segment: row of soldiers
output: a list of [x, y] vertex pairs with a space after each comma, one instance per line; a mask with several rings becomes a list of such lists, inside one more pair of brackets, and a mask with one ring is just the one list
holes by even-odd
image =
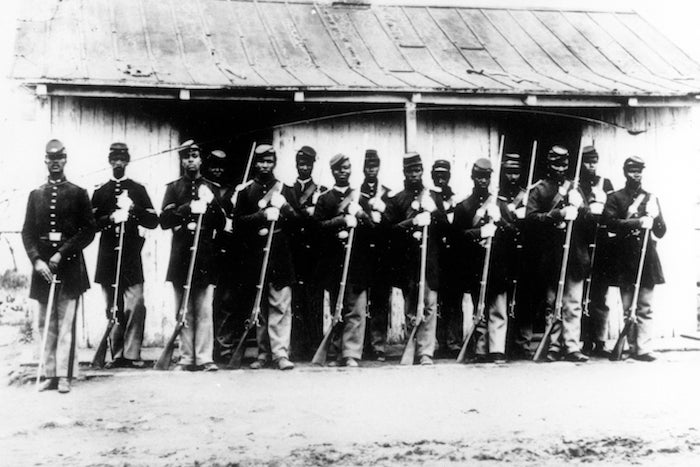
[[[619, 286], [625, 311], [631, 306], [645, 231], [660, 239], [666, 230], [657, 199], [641, 187], [644, 160], [635, 156], [624, 160], [625, 187], [615, 192], [610, 181], [596, 174], [598, 155], [594, 147], [583, 148], [579, 184], [569, 180], [570, 153], [563, 146], [553, 146], [546, 154], [546, 177], [524, 188], [520, 156], [507, 153], [495, 171], [501, 183], [493, 183], [494, 168], [488, 158], [477, 159], [470, 172], [474, 191], [464, 200], [458, 200], [450, 187], [451, 168], [448, 160], [435, 160], [431, 170], [433, 188], [424, 185], [421, 155], [410, 152], [403, 157], [404, 188], [396, 193], [379, 182], [380, 158], [375, 149], [365, 151], [363, 184], [357, 189], [350, 186], [351, 164], [347, 155], [338, 154], [329, 161], [335, 184], [330, 189], [316, 184], [311, 176], [316, 158], [314, 149], [305, 145], [296, 154], [297, 180], [290, 187], [274, 177], [278, 157], [270, 144], [257, 145], [252, 153], [253, 178], [237, 186], [225, 183], [229, 163], [223, 150], [210, 151], [205, 161], [200, 146], [190, 142], [179, 149], [183, 176], [167, 185], [160, 216], [156, 213], [144, 186], [125, 176], [130, 154], [124, 142], [111, 144], [108, 158], [113, 176], [92, 195], [65, 179], [66, 150], [60, 141], [51, 139], [46, 148], [47, 183], [30, 193], [23, 233], [24, 244], [34, 267], [30, 296], [40, 303], [40, 323], [44, 323], [52, 283], [59, 282], [46, 332], [45, 378], [42, 388], [67, 392], [75, 368], [75, 312], [78, 296], [90, 287], [81, 251], [101, 232], [95, 281], [102, 286], [107, 303], [116, 303], [116, 325], [111, 333], [112, 367], [140, 367], [145, 313], [141, 256], [145, 229], [160, 227], [172, 230], [172, 246], [166, 280], [172, 282], [178, 304], [189, 295], [176, 370], [217, 371], [215, 360], [228, 360], [252, 306], [261, 306], [256, 329], [257, 357], [250, 367], [256, 369], [273, 365], [283, 371], [294, 368], [290, 355], [296, 360], [309, 358], [323, 336], [323, 290], [339, 303], [343, 321], [331, 344], [331, 365], [356, 367], [365, 353], [380, 361], [386, 359], [386, 338], [393, 286], [403, 291], [408, 332], [415, 326], [416, 363], [431, 365], [437, 348], [452, 356], [464, 346], [462, 298], [468, 293], [477, 304], [482, 287], [485, 313], [476, 320], [475, 340], [468, 350], [473, 361], [505, 362], [508, 343], [510, 358], [530, 358], [533, 322], [540, 307], [551, 321], [561, 291], [561, 319], [554, 325], [544, 361], [587, 361], [587, 354], [605, 355], [607, 312], [605, 301], [608, 285]], [[646, 247], [636, 310], [636, 332], [629, 337], [631, 357], [651, 362], [651, 303], [654, 287], [664, 281], [653, 238]], [[566, 246], [566, 225], [572, 223], [574, 233]], [[188, 278], [193, 248], [197, 256]], [[589, 314], [582, 320], [583, 297]], [[487, 262], [488, 280], [484, 282], [483, 263]], [[567, 248], [568, 267], [561, 268]], [[489, 191], [492, 184], [500, 187], [497, 194]]]

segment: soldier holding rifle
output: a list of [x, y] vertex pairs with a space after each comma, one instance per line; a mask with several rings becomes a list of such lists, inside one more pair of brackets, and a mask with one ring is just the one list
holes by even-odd
[[580, 350], [581, 322], [581, 304], [583, 281], [587, 274], [590, 263], [588, 248], [590, 240], [584, 235], [591, 230], [585, 224], [593, 222], [588, 205], [576, 183], [566, 178], [569, 167], [569, 152], [565, 147], [554, 145], [547, 154], [547, 175], [533, 187], [529, 195], [527, 207], [527, 218], [532, 220], [541, 247], [538, 268], [547, 284], [546, 301], [549, 337], [545, 331], [544, 346], [549, 339], [549, 347], [539, 346], [546, 350], [545, 361], [552, 362], [562, 359], [574, 362], [585, 362], [589, 359]]
[[[112, 354], [113, 359], [109, 367], [142, 368], [141, 351], [146, 310], [144, 302], [143, 288], [144, 280], [141, 253], [144, 243], [144, 236], [141, 229], [153, 229], [158, 226], [158, 217], [144, 186], [127, 177], [125, 172], [130, 160], [129, 150], [126, 144], [117, 142], [110, 145], [108, 159], [112, 172], [112, 178], [93, 193], [92, 204], [97, 227], [101, 232], [95, 278], [96, 283], [101, 284], [107, 305], [108, 319], [111, 319], [111, 307], [116, 293], [117, 312], [116, 323], [111, 332]], [[119, 255], [121, 255], [120, 276], [118, 282], [116, 277]], [[119, 251], [120, 229], [124, 229], [121, 250]], [[114, 290], [114, 284], [119, 284], [119, 291]]]
[[[42, 342], [44, 359], [40, 364], [45, 370], [45, 381], [38, 386], [40, 390], [57, 389], [62, 393], [70, 392], [70, 379], [77, 371], [75, 319], [78, 297], [90, 287], [82, 251], [93, 239], [96, 228], [89, 197], [86, 190], [66, 180], [64, 169], [67, 162], [67, 155], [64, 145], [58, 140], [52, 139], [46, 146], [45, 163], [49, 174], [47, 182], [30, 193], [22, 233], [23, 242], [33, 268], [29, 297], [39, 302], [39, 324], [44, 326], [44, 333], [46, 342]], [[55, 298], [52, 303], [48, 303], [50, 284], [56, 280], [60, 283], [55, 288]]]
[[[419, 153], [412, 152], [406, 154], [403, 159], [404, 189], [389, 200], [385, 213], [386, 221], [393, 225], [392, 250], [394, 255], [395, 275], [395, 285], [401, 288], [405, 299], [405, 313], [409, 329], [417, 326], [415, 333], [415, 353], [421, 365], [432, 365], [436, 342], [437, 292], [439, 285], [439, 236], [435, 234], [440, 225], [446, 222], [444, 213], [439, 212], [422, 181], [423, 171], [423, 164]], [[424, 314], [421, 321], [417, 311], [419, 306], [418, 299], [423, 296]], [[424, 231], [428, 234], [427, 251], [421, 252]], [[420, 276], [422, 255], [425, 257], [425, 277]], [[419, 293], [419, 285], [425, 283], [424, 290]]]
[[[608, 196], [604, 211], [604, 219], [611, 231], [616, 233], [615, 263], [616, 275], [614, 284], [620, 287], [623, 308], [628, 316], [632, 313], [636, 318], [628, 337], [632, 358], [650, 363], [656, 359], [652, 351], [652, 299], [655, 285], [664, 283], [664, 275], [656, 248], [656, 242], [650, 233], [659, 239], [666, 234], [666, 226], [657, 199], [642, 187], [643, 171], [645, 167], [645, 161], [636, 155], [626, 159], [623, 165], [623, 169], [626, 180], [625, 187]], [[635, 293], [637, 296], [636, 310], [630, 310]], [[638, 291], [635, 287], [638, 275], [640, 277]], [[640, 266], [640, 257], [644, 259]], [[644, 239], [649, 236], [645, 245]]]
[[[337, 154], [331, 158], [330, 165], [335, 184], [332, 189], [320, 196], [315, 212], [314, 218], [320, 222], [321, 234], [321, 253], [318, 265], [320, 269], [323, 287], [330, 292], [331, 303], [335, 305], [338, 300], [342, 307], [342, 327], [333, 343], [337, 353], [336, 358], [329, 366], [357, 367], [362, 355], [364, 341], [368, 286], [371, 282], [371, 261], [368, 235], [373, 225], [368, 200], [360, 195], [359, 191], [348, 186], [351, 172], [351, 164], [347, 155]], [[346, 275], [343, 279], [345, 252], [349, 255]]]
[[[253, 306], [261, 306], [261, 312], [256, 317], [259, 323], [248, 323], [257, 326], [258, 355], [255, 362], [250, 365], [252, 369], [264, 368], [272, 362], [281, 370], [291, 370], [295, 366], [289, 359], [289, 353], [291, 329], [291, 313], [292, 287], [295, 278], [288, 235], [286, 231], [285, 221], [291, 214], [291, 208], [282, 194], [282, 183], [276, 179], [273, 172], [277, 162], [277, 156], [273, 146], [262, 143], [255, 148], [253, 165], [255, 173], [255, 179], [240, 192], [234, 213], [243, 243], [243, 270], [249, 273], [243, 278], [249, 281], [244, 285], [249, 288], [259, 287], [263, 293], [261, 302]], [[265, 256], [266, 240], [270, 235], [274, 235], [270, 246], [271, 250]], [[258, 274], [265, 267], [266, 271], [262, 278], [262, 283], [254, 283]], [[268, 264], [263, 264], [264, 259], [268, 259]]]
[[[172, 282], [175, 292], [175, 302], [179, 306], [184, 297], [189, 297], [186, 310], [185, 325], [180, 334], [180, 359], [174, 370], [194, 370], [215, 371], [219, 369], [213, 361], [213, 327], [212, 308], [214, 289], [217, 280], [215, 239], [216, 233], [224, 227], [225, 220], [220, 206], [214, 195], [215, 186], [201, 175], [202, 162], [201, 149], [195, 144], [188, 144], [179, 151], [181, 165], [184, 172], [183, 176], [167, 185], [160, 217], [160, 223], [163, 229], [173, 229], [172, 246], [166, 280]], [[188, 282], [188, 271], [192, 258], [196, 258], [191, 283]], [[199, 244], [193, 245], [198, 232]], [[189, 295], [183, 292], [185, 287], [189, 287]], [[201, 228], [198, 227], [198, 220], [201, 215]], [[196, 254], [192, 255], [193, 247]]]

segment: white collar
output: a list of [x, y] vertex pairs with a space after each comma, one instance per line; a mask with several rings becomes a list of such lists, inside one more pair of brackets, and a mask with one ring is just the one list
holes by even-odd
[[117, 182], [124, 182], [127, 178], [125, 174], [123, 177], [118, 179], [113, 176], [110, 177], [111, 180]]
[[334, 185], [333, 189], [341, 193], [346, 193], [350, 188], [350, 186], [349, 185], [342, 187], [335, 185]]

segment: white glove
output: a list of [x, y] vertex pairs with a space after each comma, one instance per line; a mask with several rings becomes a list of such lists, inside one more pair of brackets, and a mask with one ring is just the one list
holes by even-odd
[[315, 208], [314, 206], [310, 206], [305, 208], [306, 212], [309, 216], [313, 216], [315, 212]]
[[381, 199], [371, 198], [369, 201], [369, 206], [374, 210], [380, 212], [378, 213], [383, 213], [386, 209], [386, 205]]
[[571, 190], [568, 194], [568, 203], [573, 206], [573, 207], [578, 208], [583, 204], [583, 199], [580, 193], [576, 190]]
[[381, 221], [381, 213], [377, 211], [372, 211], [371, 216], [372, 220], [374, 223], [379, 224]]
[[509, 212], [514, 213], [515, 213], [516, 209], [515, 204], [513, 203], [509, 203], [507, 206]]
[[413, 220], [414, 225], [416, 225], [422, 227], [427, 226], [429, 225], [431, 221], [431, 217], [429, 212], [421, 212], [414, 217]]
[[355, 215], [348, 214], [344, 216], [344, 219], [345, 223], [348, 227], [352, 228], [357, 226], [357, 219]]
[[593, 189], [592, 191], [595, 201], [604, 204], [607, 200], [607, 196], [605, 192], [601, 189]]
[[348, 204], [347, 209], [347, 213], [352, 216], [356, 216], [361, 210], [360, 204], [356, 202], [352, 202]]
[[198, 189], [198, 196], [199, 200], [204, 202], [205, 204], [209, 204], [213, 201], [214, 197], [214, 195], [210, 189], [205, 185], [200, 185]]
[[568, 205], [562, 209], [562, 214], [565, 220], [570, 221], [572, 221], [576, 219], [578, 215], [578, 208], [574, 206], [570, 205]]
[[117, 198], [117, 205], [119, 209], [122, 209], [128, 211], [133, 206], [133, 202], [130, 197], [129, 199], [128, 193], [127, 191], [123, 191]]
[[647, 229], [647, 230], [652, 228], [654, 219], [650, 216], [644, 216], [640, 218], [641, 228], [643, 229]]
[[129, 214], [128, 209], [125, 209], [121, 208], [123, 209], [118, 209], [111, 215], [112, 219], [115, 224], [119, 224], [128, 220]]
[[597, 215], [601, 215], [603, 211], [605, 205], [601, 202], [596, 201], [592, 203], [591, 202], [590, 209], [592, 214]]
[[192, 215], [193, 214], [203, 214], [206, 212], [207, 208], [207, 203], [203, 200], [192, 200], [190, 203], [190, 207]]
[[437, 208], [434, 201], [432, 197], [425, 195], [422, 200], [421, 205], [424, 211], [431, 212], [435, 211]]
[[659, 207], [655, 197], [651, 197], [647, 204], [646, 209], [647, 215], [650, 217], [655, 218], [659, 216]]
[[269, 207], [264, 210], [264, 213], [267, 221], [277, 221], [279, 218], [280, 212], [279, 208], [275, 207]]
[[483, 207], [481, 207], [476, 210], [475, 216], [479, 218], [483, 218], [486, 214], [486, 209]]
[[480, 234], [482, 238], [489, 238], [494, 236], [496, 231], [496, 227], [494, 223], [490, 222], [480, 228]]
[[497, 222], [501, 220], [501, 213], [499, 207], [495, 204], [489, 204], [487, 208], [487, 213], [492, 221]]
[[285, 200], [284, 196], [279, 193], [276, 193], [271, 196], [270, 201], [270, 206], [280, 209], [286, 202], [286, 198]]
[[526, 208], [524, 207], [520, 207], [515, 210], [515, 215], [517, 219], [524, 219], [526, 215]]

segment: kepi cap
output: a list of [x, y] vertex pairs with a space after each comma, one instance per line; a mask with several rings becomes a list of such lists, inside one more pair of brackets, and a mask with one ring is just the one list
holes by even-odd
[[416, 152], [409, 152], [404, 155], [403, 160], [403, 167], [406, 168], [418, 165], [422, 166], [422, 162], [420, 154]]
[[547, 157], [547, 161], [549, 165], [556, 166], [563, 166], [568, 165], [569, 159], [569, 151], [565, 147], [558, 145], [554, 145], [548, 152]]
[[255, 159], [267, 156], [272, 156], [276, 159], [276, 152], [273, 146], [269, 144], [260, 144], [255, 148], [254, 155]]
[[65, 147], [61, 141], [57, 139], [51, 139], [47, 144], [45, 148], [46, 155], [50, 158], [61, 158], [66, 157]]
[[349, 157], [341, 153], [339, 153], [331, 157], [330, 161], [330, 165], [331, 169], [333, 169], [349, 159]]
[[435, 172], [443, 171], [448, 172], [451, 170], [451, 165], [449, 161], [444, 159], [437, 159], [439, 160], [435, 160], [432, 167], [432, 171]]
[[127, 145], [122, 142], [115, 142], [110, 145], [108, 158], [112, 158], [116, 157], [125, 156], [126, 160], [130, 160], [130, 156]]
[[380, 165], [380, 161], [377, 150], [373, 149], [367, 149], [365, 152], [364, 167], [375, 167]]
[[181, 158], [185, 158], [191, 155], [191, 154], [195, 154], [198, 156], [202, 155], [201, 154], [201, 150], [199, 146], [195, 143], [191, 143], [187, 145], [182, 147], [179, 151], [179, 157]]
[[475, 162], [472, 168], [472, 175], [489, 175], [493, 172], [492, 165], [491, 161], [487, 158], [478, 158]]
[[308, 146], [303, 146], [296, 152], [296, 160], [305, 159], [315, 163], [316, 159], [316, 151], [312, 147]]
[[596, 161], [600, 158], [594, 146], [585, 146], [582, 150], [582, 158], [583, 162], [591, 162]]
[[503, 160], [502, 164], [502, 168], [505, 172], [510, 173], [519, 173], [522, 167], [520, 155], [515, 153], [508, 153], [510, 154], [505, 154]]
[[623, 166], [623, 170], [628, 170], [633, 168], [644, 169], [645, 167], [645, 163], [644, 159], [639, 156], [630, 156], [624, 161]]

